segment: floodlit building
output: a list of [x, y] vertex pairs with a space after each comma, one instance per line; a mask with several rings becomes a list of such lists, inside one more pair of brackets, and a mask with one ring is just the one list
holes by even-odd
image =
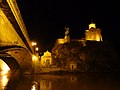
[[89, 23], [89, 29], [87, 30], [85, 30], [85, 37], [84, 37], [81, 39], [71, 39], [69, 33], [69, 28], [67, 27], [65, 27], [65, 31], [66, 29], [64, 38], [60, 38], [56, 40], [56, 44], [59, 45], [60, 44], [69, 43], [74, 41], [78, 42], [82, 42], [85, 47], [85, 42], [89, 40], [90, 41], [103, 41], [102, 38], [101, 32], [100, 28], [96, 28], [96, 24], [95, 23], [91, 23], [90, 25]]
[[41, 66], [44, 67], [50, 67], [50, 66], [52, 63], [52, 58], [51, 54], [47, 49], [46, 53], [45, 51], [43, 56], [41, 56]]
[[89, 23], [89, 30], [86, 30], [85, 33], [85, 40], [96, 41], [103, 41], [102, 38], [101, 32], [100, 28], [96, 28], [96, 27], [95, 23], [91, 23], [90, 25]]

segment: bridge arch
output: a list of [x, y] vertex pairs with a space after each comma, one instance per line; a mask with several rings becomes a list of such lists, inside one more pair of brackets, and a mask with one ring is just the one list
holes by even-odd
[[13, 73], [20, 72], [21, 73], [30, 72], [30, 74], [33, 70], [32, 63], [32, 55], [28, 50], [23, 47], [19, 46], [5, 46], [1, 48], [0, 49], [0, 59], [2, 59], [9, 67]]
[[10, 69], [12, 73], [16, 73], [19, 72], [20, 66], [16, 60], [14, 59], [16, 58], [10, 57], [0, 57], [0, 59], [6, 63]]

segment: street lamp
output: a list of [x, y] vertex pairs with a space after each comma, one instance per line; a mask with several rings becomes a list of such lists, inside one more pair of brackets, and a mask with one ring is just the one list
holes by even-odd
[[35, 51], [38, 51], [40, 49], [37, 47], [36, 46]]
[[32, 42], [32, 46], [34, 46], [38, 44], [36, 42]]
[[33, 62], [34, 61], [38, 59], [37, 58], [34, 54], [32, 57]]
[[39, 69], [39, 56], [38, 52], [39, 48], [37, 47], [37, 43], [36, 42], [32, 42], [32, 46], [34, 50], [34, 53], [32, 58], [33, 62], [31, 63], [33, 63], [34, 73], [37, 73]]
[[36, 42], [32, 42], [33, 50], [34, 48], [34, 53], [36, 53], [36, 49], [38, 52], [38, 48], [36, 48], [37, 43]]

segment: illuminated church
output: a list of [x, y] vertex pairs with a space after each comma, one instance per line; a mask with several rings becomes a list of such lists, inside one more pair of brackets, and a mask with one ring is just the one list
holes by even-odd
[[102, 37], [100, 28], [96, 28], [96, 27], [95, 23], [91, 23], [90, 25], [89, 23], [89, 28], [90, 29], [86, 30], [85, 35], [85, 40], [96, 41], [102, 41]]
[[52, 58], [51, 54], [47, 49], [46, 53], [45, 51], [43, 56], [41, 56], [41, 66], [44, 67], [50, 67], [50, 66], [52, 63]]
[[61, 38], [57, 39], [56, 44], [58, 45], [59, 44], [63, 44], [67, 42], [68, 43], [70, 43], [72, 41], [79, 41], [84, 42], [89, 40], [90, 41], [103, 41], [102, 38], [101, 32], [100, 28], [96, 28], [96, 24], [95, 23], [91, 23], [90, 25], [89, 23], [89, 29], [87, 30], [85, 30], [85, 37], [82, 39], [70, 39], [69, 30], [69, 28], [67, 27], [64, 28], [66, 29], [64, 38]]

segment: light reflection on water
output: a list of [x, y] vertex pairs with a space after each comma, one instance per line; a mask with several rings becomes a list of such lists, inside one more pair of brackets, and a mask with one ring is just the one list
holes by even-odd
[[0, 73], [0, 90], [5, 90], [6, 88], [6, 86], [9, 80], [8, 74], [6, 72], [2, 71]]
[[[50, 74], [52, 75], [47, 74], [41, 75], [22, 75], [20, 76], [14, 75], [10, 77], [8, 77], [8, 78], [3, 75], [2, 77], [0, 74], [0, 90], [120, 90], [120, 79], [119, 75], [115, 74], [116, 75], [111, 75], [110, 73], [108, 74], [74, 74], [76, 75], [71, 74], [59, 75], [61, 74], [57, 75], [59, 74], [54, 75]], [[3, 89], [3, 87], [5, 88], [7, 89]]]

